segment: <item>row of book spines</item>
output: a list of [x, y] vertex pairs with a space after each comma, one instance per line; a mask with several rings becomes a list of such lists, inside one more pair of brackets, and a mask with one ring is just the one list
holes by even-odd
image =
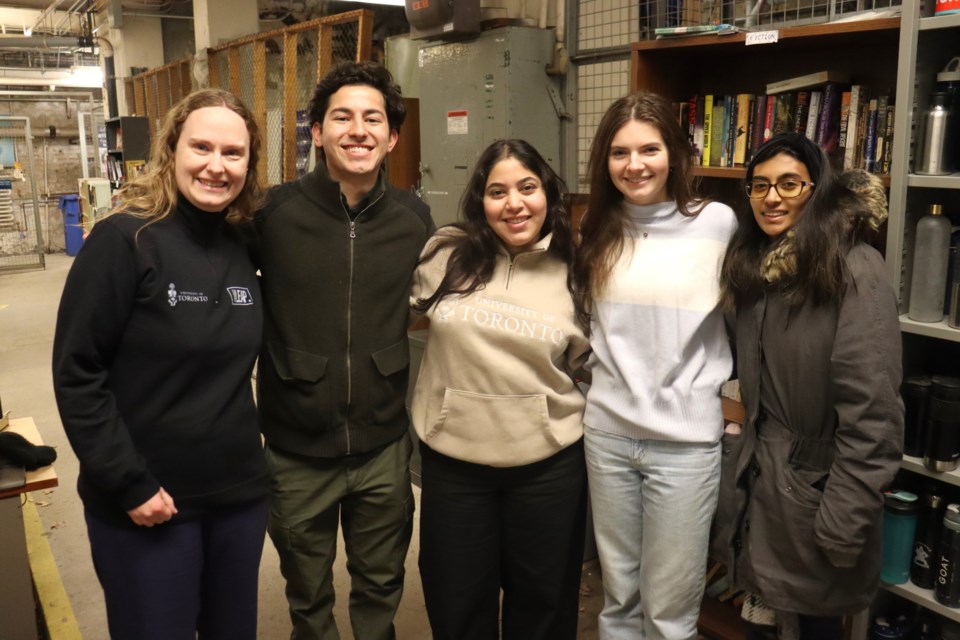
[[123, 183], [126, 179], [126, 170], [122, 159], [114, 156], [107, 155], [106, 160], [108, 178], [111, 182], [118, 183]]
[[[865, 94], [866, 88], [856, 84], [846, 92], [843, 85], [828, 83], [822, 89], [770, 95], [739, 94], [735, 96], [706, 95], [696, 96], [680, 106], [680, 124], [686, 128], [695, 152], [695, 165], [730, 167], [746, 165], [761, 144], [776, 134], [792, 131], [806, 135], [833, 157], [838, 168], [859, 168], [878, 173], [889, 173], [889, 154], [893, 120], [888, 96], [878, 96], [875, 115], [871, 118], [858, 118], [859, 122], [873, 123], [873, 130], [850, 129], [849, 114], [842, 114], [843, 102], [856, 89]], [[840, 146], [840, 133], [849, 129], [855, 131], [858, 147]]]
[[868, 88], [862, 85], [852, 85], [849, 91], [843, 92], [841, 99], [840, 126], [838, 137], [838, 159], [837, 164], [841, 166], [840, 151], [842, 151], [842, 168], [847, 169], [859, 168], [872, 173], [888, 174], [890, 170], [891, 156], [894, 127], [895, 105], [890, 103], [890, 96], [886, 94], [870, 97]]

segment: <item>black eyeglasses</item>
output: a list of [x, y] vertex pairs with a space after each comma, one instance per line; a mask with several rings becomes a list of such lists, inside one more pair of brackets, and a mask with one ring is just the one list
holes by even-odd
[[778, 195], [782, 198], [787, 199], [797, 197], [801, 195], [806, 187], [814, 187], [816, 183], [792, 179], [787, 179], [776, 183], [759, 180], [748, 182], [745, 187], [748, 198], [755, 199], [761, 199], [766, 197], [771, 187], [775, 189]]

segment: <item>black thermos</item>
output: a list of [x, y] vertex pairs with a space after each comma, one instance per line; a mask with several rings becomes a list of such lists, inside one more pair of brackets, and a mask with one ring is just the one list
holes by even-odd
[[947, 507], [943, 521], [943, 525], [937, 558], [937, 573], [934, 588], [935, 599], [940, 603], [949, 607], [960, 607], [960, 505], [953, 503]]
[[925, 466], [935, 472], [951, 471], [957, 468], [960, 457], [960, 377], [934, 376], [932, 380], [928, 410], [926, 446], [924, 460]]
[[923, 496], [921, 511], [918, 521], [913, 551], [913, 558], [910, 570], [910, 580], [919, 587], [932, 589], [934, 585], [936, 574], [937, 553], [939, 548], [939, 542], [944, 516], [944, 502], [942, 498], [931, 490]]
[[905, 407], [904, 454], [915, 457], [923, 457], [925, 453], [927, 415], [928, 403], [932, 381], [929, 375], [907, 377], [902, 384], [901, 393]]

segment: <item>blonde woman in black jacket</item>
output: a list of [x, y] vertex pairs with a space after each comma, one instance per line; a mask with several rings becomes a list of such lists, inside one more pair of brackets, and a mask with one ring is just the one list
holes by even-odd
[[726, 256], [722, 272], [722, 300], [734, 319], [738, 372], [746, 414], [742, 434], [726, 433], [720, 501], [713, 541], [714, 552], [725, 560], [739, 586], [758, 594], [774, 610], [799, 614], [800, 637], [823, 640], [842, 637], [842, 615], [868, 606], [878, 585], [881, 560], [882, 492], [894, 478], [901, 457], [903, 407], [899, 394], [901, 379], [901, 341], [896, 300], [881, 255], [867, 243], [886, 215], [886, 200], [878, 178], [860, 171], [835, 176], [822, 150], [799, 134], [784, 134], [760, 147], [747, 169], [746, 190], [752, 214], [743, 217]]

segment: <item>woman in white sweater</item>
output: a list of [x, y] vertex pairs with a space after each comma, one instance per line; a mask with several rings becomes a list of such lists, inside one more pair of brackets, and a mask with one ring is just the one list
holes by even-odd
[[590, 201], [582, 224], [576, 271], [577, 292], [591, 312], [591, 343], [594, 351], [586, 367], [592, 374], [585, 416], [585, 446], [595, 530], [603, 575], [605, 605], [598, 622], [602, 640], [662, 639], [679, 640], [697, 637], [696, 625], [703, 588], [710, 523], [717, 504], [722, 423], [719, 389], [732, 372], [731, 354], [718, 304], [720, 265], [737, 220], [729, 207], [696, 198], [692, 186], [692, 149], [670, 102], [656, 94], [636, 93], [617, 100], [599, 123], [590, 158]]
[[582, 443], [584, 398], [572, 378], [590, 348], [581, 325], [577, 323], [570, 274], [574, 251], [569, 217], [563, 206], [563, 183], [533, 147], [520, 139], [494, 142], [480, 157], [461, 202], [463, 222], [440, 229], [426, 247], [414, 277], [411, 307], [431, 319], [428, 338], [412, 404], [413, 423], [421, 440], [422, 472], [420, 567], [427, 610], [434, 640], [574, 640], [577, 631], [578, 593], [585, 530], [586, 474]]

